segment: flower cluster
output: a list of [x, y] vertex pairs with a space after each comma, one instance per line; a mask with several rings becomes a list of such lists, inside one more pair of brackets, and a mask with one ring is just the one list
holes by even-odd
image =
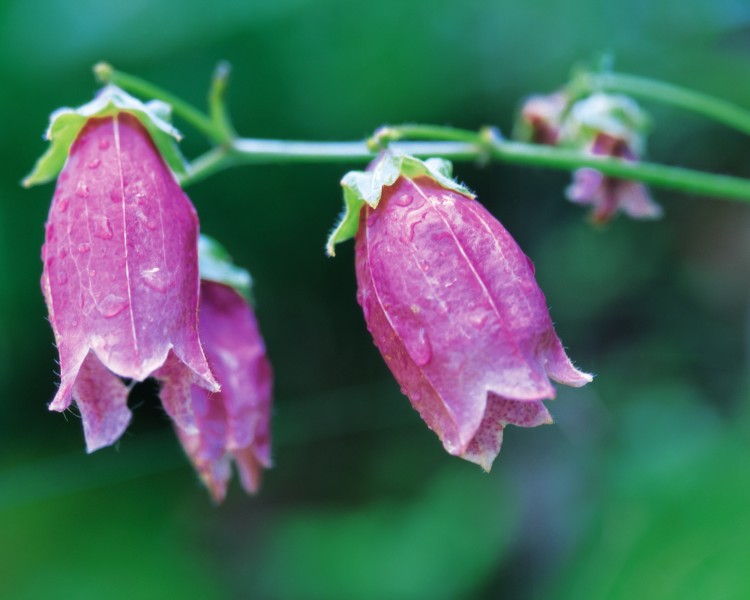
[[[61, 385], [49, 409], [63, 412], [74, 402], [81, 414], [88, 452], [116, 443], [133, 417], [127, 403], [130, 382], [157, 379], [161, 401], [192, 464], [217, 503], [224, 499], [234, 462], [245, 491], [256, 492], [263, 469], [271, 465], [269, 426], [272, 374], [256, 320], [248, 302], [250, 275], [234, 266], [217, 243], [200, 236], [196, 212], [174, 175], [184, 168], [163, 105], [144, 105], [115, 88], [106, 88], [95, 101], [77, 110], [65, 109], [54, 114], [48, 135], [52, 144], [25, 183], [34, 184], [59, 176], [47, 223], [43, 259], [42, 287], [60, 357]], [[423, 160], [386, 150], [363, 172], [351, 172], [342, 180], [346, 210], [327, 243], [330, 256], [337, 242], [356, 237], [357, 298], [376, 346], [405, 394], [448, 452], [489, 469], [501, 448], [504, 426], [533, 427], [553, 421], [543, 402], [556, 396], [551, 380], [578, 387], [592, 378], [573, 366], [557, 336], [530, 261], [502, 225], [451, 174], [450, 164], [439, 159]], [[536, 99], [524, 113], [541, 143], [559, 143], [572, 123], [564, 96]], [[627, 157], [633, 145], [600, 126], [589, 151]], [[595, 196], [606, 182], [578, 173], [579, 196]], [[618, 208], [637, 212], [633, 205], [596, 203], [604, 219]]]
[[[518, 129], [519, 136], [535, 143], [572, 146], [592, 155], [617, 158], [628, 161], [638, 161], [644, 151], [647, 119], [636, 103], [631, 99], [623, 96], [600, 93], [575, 101], [562, 90], [546, 96], [530, 96], [521, 108]], [[662, 214], [661, 207], [652, 200], [646, 187], [640, 183], [607, 176], [592, 168], [581, 168], [574, 173], [573, 182], [566, 191], [569, 201], [592, 206], [591, 219], [596, 223], [604, 223], [612, 219], [619, 211], [633, 218], [642, 219], [658, 218]]]
[[250, 306], [230, 286], [206, 281], [200, 286], [198, 246], [198, 221], [195, 209], [179, 185], [146, 125], [159, 121], [150, 117], [147, 106], [111, 93], [80, 110], [56, 112], [49, 132], [53, 148], [41, 159], [28, 182], [44, 179], [68, 137], [64, 166], [59, 175], [46, 226], [41, 283], [59, 353], [61, 385], [49, 409], [64, 412], [74, 401], [82, 418], [88, 452], [116, 443], [127, 427], [132, 416], [127, 404], [129, 388], [126, 382], [156, 378], [160, 384], [160, 398], [191, 460], [217, 500], [223, 499], [229, 475], [228, 457], [236, 459], [245, 489], [252, 492], [257, 488], [260, 468], [270, 466], [267, 425], [272, 375]]

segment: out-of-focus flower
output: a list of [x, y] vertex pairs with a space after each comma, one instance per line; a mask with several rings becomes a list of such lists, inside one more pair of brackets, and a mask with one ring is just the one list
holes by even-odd
[[271, 399], [272, 373], [254, 314], [245, 299], [232, 287], [212, 281], [203, 281], [201, 285], [201, 298], [199, 315], [201, 340], [211, 368], [222, 387], [221, 391], [212, 393], [199, 386], [192, 386], [193, 407], [197, 429], [191, 433], [176, 425], [176, 432], [201, 479], [210, 491], [215, 501], [220, 502], [224, 499], [231, 474], [231, 460], [236, 463], [243, 488], [250, 493], [256, 492], [260, 483], [261, 470], [271, 466], [270, 451], [269, 416]]
[[[140, 118], [108, 104], [94, 116], [66, 113], [78, 123], [72, 138], [63, 126], [61, 137], [70, 137], [69, 155], [60, 174], [46, 226], [46, 240], [42, 252], [44, 267], [41, 282], [60, 356], [61, 385], [49, 409], [63, 412], [74, 399], [81, 413], [88, 452], [114, 443], [128, 426], [131, 415], [126, 403], [128, 389], [120, 378], [141, 381], [153, 375], [161, 380], [163, 407], [181, 428], [195, 430], [189, 387], [194, 383], [215, 391], [219, 389], [203, 353], [198, 336], [198, 305], [199, 283], [197, 247], [198, 223], [194, 208], [178, 184]], [[48, 151], [30, 179], [44, 180], [40, 173], [51, 155]], [[55, 136], [55, 121], [50, 130]]]
[[555, 333], [543, 295], [536, 282], [532, 264], [505, 229], [462, 187], [449, 178], [447, 164], [385, 153], [364, 173], [350, 173], [343, 181], [348, 210], [328, 244], [349, 238], [359, 196], [361, 211], [356, 239], [356, 265], [358, 296], [370, 332], [385, 361], [413, 405], [431, 429], [437, 433], [447, 451], [489, 469], [501, 446], [503, 427], [508, 424], [529, 427], [552, 422], [542, 401], [556, 396], [549, 378], [568, 385], [581, 386], [592, 379], [572, 365]]
[[564, 114], [569, 104], [570, 99], [564, 90], [547, 95], [532, 95], [524, 100], [516, 126], [515, 137], [529, 142], [548, 145], [557, 145], [560, 139], [560, 133]]
[[[591, 217], [592, 221], [599, 224], [606, 223], [619, 211], [637, 219], [653, 219], [662, 216], [662, 209], [651, 197], [645, 185], [639, 182], [607, 176], [594, 169], [582, 168], [574, 172], [572, 184], [566, 190], [567, 197], [573, 202], [592, 206]], [[636, 162], [637, 158], [624, 140], [609, 135], [605, 133], [599, 133], [588, 151], [594, 155], [614, 157]]]
[[[586, 152], [598, 156], [606, 156], [637, 162], [644, 152], [646, 131], [648, 124], [646, 116], [633, 100], [625, 96], [596, 93], [576, 103], [572, 107], [561, 131], [561, 138], [564, 143], [581, 148]], [[575, 171], [573, 182], [566, 191], [568, 198], [573, 202], [592, 206], [592, 220], [597, 223], [608, 222], [619, 210], [632, 218], [645, 219], [658, 218], [662, 213], [661, 207], [653, 201], [646, 187], [641, 183], [607, 176], [594, 169], [584, 168]]]

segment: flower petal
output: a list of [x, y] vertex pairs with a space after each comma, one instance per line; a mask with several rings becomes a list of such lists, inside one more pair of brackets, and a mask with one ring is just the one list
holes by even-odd
[[118, 440], [129, 425], [132, 415], [127, 406], [128, 389], [120, 379], [107, 370], [93, 353], [89, 353], [81, 366], [76, 379], [73, 394], [82, 418], [87, 449], [89, 453], [112, 444]]

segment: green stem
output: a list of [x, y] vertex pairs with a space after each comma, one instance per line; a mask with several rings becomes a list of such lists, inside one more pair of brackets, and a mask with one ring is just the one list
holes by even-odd
[[578, 84], [589, 91], [598, 90], [605, 90], [622, 93], [647, 99], [661, 102], [693, 112], [738, 130], [746, 134], [750, 134], [750, 111], [718, 98], [675, 85], [640, 77], [616, 73], [585, 74], [574, 85]]
[[[477, 133], [466, 130], [462, 132], [467, 140], [473, 138], [473, 143], [450, 141], [444, 142], [404, 141], [391, 143], [389, 148], [422, 158], [437, 156], [457, 161], [495, 160], [499, 162], [564, 170], [572, 170], [584, 167], [593, 168], [609, 176], [638, 181], [654, 186], [683, 192], [750, 202], [750, 181], [741, 178], [699, 172], [691, 170], [645, 162], [631, 162], [620, 159], [588, 155], [572, 150], [508, 141], [498, 137], [490, 139], [486, 133]], [[193, 183], [224, 169], [242, 164], [315, 163], [340, 163], [361, 164], [372, 160], [376, 153], [363, 141], [339, 142], [312, 142], [239, 138], [228, 147], [215, 148], [192, 163], [191, 173], [182, 180], [183, 186]]]
[[[228, 119], [223, 112], [222, 99], [227, 73], [220, 73], [215, 79], [210, 101], [212, 118], [164, 90], [136, 77], [115, 70], [104, 62], [94, 67], [98, 77], [144, 97], [156, 98], [171, 104], [175, 112], [219, 145], [192, 162], [189, 174], [180, 181], [184, 185], [199, 181], [221, 170], [242, 164], [299, 163], [364, 163], [370, 161], [381, 147], [386, 146], [422, 158], [437, 156], [456, 161], [494, 161], [565, 170], [572, 170], [584, 167], [593, 168], [609, 176], [638, 181], [654, 186], [690, 193], [750, 202], [750, 180], [643, 162], [631, 162], [616, 158], [594, 156], [573, 150], [525, 143], [506, 141], [495, 130], [485, 129], [479, 132], [449, 127], [413, 124], [380, 128], [369, 141], [333, 142], [314, 142], [244, 138], [234, 137]], [[675, 86], [626, 75], [606, 74], [586, 76], [575, 83], [590, 89], [605, 88], [660, 100], [695, 111], [750, 133], [750, 113], [723, 101]], [[404, 141], [414, 138], [427, 141]]]
[[171, 106], [174, 112], [198, 130], [209, 139], [219, 144], [225, 141], [211, 119], [200, 110], [167, 91], [140, 78], [116, 70], [107, 63], [101, 62], [94, 66], [94, 71], [98, 79], [104, 83], [111, 83], [142, 97], [162, 100]]

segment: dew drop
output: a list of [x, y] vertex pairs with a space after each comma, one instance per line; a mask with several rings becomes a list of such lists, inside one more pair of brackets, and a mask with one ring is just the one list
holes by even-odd
[[92, 278], [96, 276], [96, 270], [92, 269], [88, 271], [88, 276]]
[[66, 211], [69, 205], [69, 198], [64, 196], [60, 197], [60, 198], [57, 203], [57, 207], [60, 212], [63, 213]]
[[89, 252], [91, 248], [89, 243], [80, 243], [77, 247], [77, 249], [80, 254], [84, 254]]
[[172, 286], [172, 281], [168, 274], [166, 273], [158, 267], [154, 267], [149, 269], [145, 269], [141, 271], [141, 277], [145, 285], [154, 290], [163, 293]]
[[98, 215], [93, 218], [94, 230], [94, 236], [101, 239], [107, 240], [113, 238], [113, 233], [111, 225], [108, 218], [103, 215]]
[[413, 197], [407, 194], [403, 194], [393, 200], [398, 206], [407, 207], [413, 203]]
[[126, 309], [129, 304], [128, 300], [124, 297], [113, 294], [109, 294], [101, 301], [97, 305], [97, 310], [106, 318], [112, 318]]
[[57, 272], [57, 282], [61, 285], [63, 285], [67, 283], [68, 279], [68, 277], [65, 271], [61, 270]]
[[60, 259], [64, 259], [68, 254], [68, 252], [67, 248], [63, 247], [62, 247], [59, 252], [59, 257]]
[[79, 323], [80, 322], [76, 319], [73, 319], [71, 322], [71, 326], [73, 327], [77, 327]]
[[82, 198], [89, 198], [89, 191], [87, 186], [82, 179], [78, 184], [75, 191], [76, 195]]
[[405, 230], [406, 235], [404, 241], [408, 243], [412, 241], [414, 237], [415, 231], [416, 226], [424, 220], [426, 216], [424, 212], [420, 212], [415, 217], [410, 219], [405, 222], [406, 232]]
[[99, 142], [99, 149], [103, 150], [107, 150], [110, 146], [110, 142], [106, 139], [101, 139]]
[[432, 359], [432, 349], [427, 332], [424, 328], [420, 328], [414, 338], [407, 345], [407, 349], [412, 359], [419, 367], [426, 365]]
[[94, 159], [88, 162], [87, 166], [88, 168], [93, 170], [97, 169], [100, 165], [101, 164], [101, 160], [97, 158]]
[[79, 296], [79, 308], [83, 308], [85, 303], [85, 298], [83, 293], [82, 292]]
[[122, 202], [122, 195], [120, 191], [118, 190], [114, 190], [109, 193], [110, 200], [114, 203], [118, 203]]
[[486, 321], [488, 316], [486, 312], [482, 311], [478, 311], [469, 315], [468, 319], [472, 326], [473, 326], [477, 329], [482, 329]]

